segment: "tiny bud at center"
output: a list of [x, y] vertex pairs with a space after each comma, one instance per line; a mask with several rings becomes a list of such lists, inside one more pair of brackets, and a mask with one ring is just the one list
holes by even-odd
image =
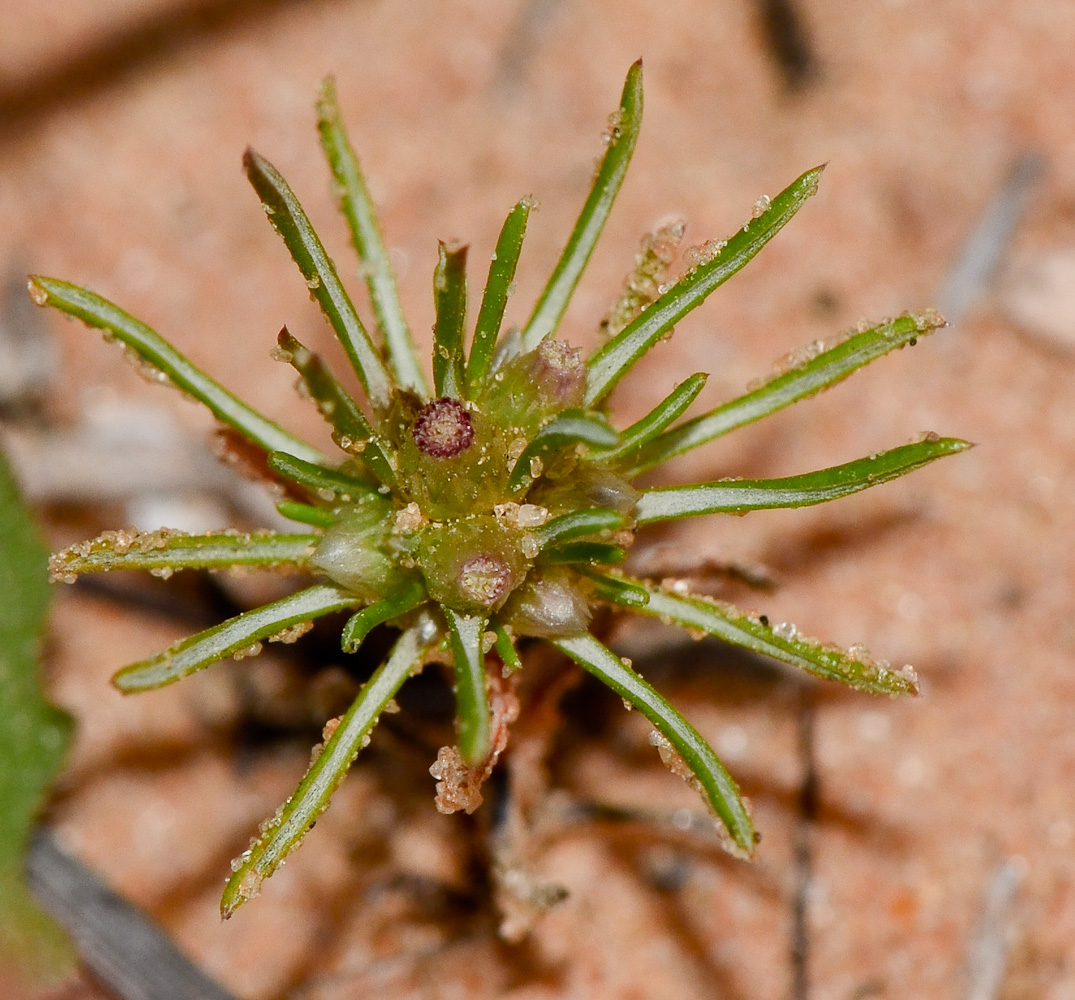
[[483, 605], [492, 607], [506, 597], [515, 582], [514, 574], [505, 561], [495, 555], [488, 554], [477, 556], [469, 560], [460, 567], [459, 582], [460, 588], [467, 597]]
[[458, 455], [470, 447], [474, 439], [474, 432], [472, 420], [465, 407], [455, 399], [444, 397], [430, 402], [421, 409], [411, 432], [415, 443], [423, 453], [438, 458], [450, 458]]

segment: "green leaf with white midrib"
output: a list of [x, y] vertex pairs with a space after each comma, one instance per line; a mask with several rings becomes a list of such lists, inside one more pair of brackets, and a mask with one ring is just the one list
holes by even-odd
[[338, 187], [339, 204], [348, 224], [385, 345], [390, 365], [400, 386], [411, 389], [424, 398], [428, 398], [428, 389], [411, 334], [401, 306], [393, 270], [377, 221], [376, 212], [361, 170], [360, 164], [348, 137], [338, 106], [335, 82], [330, 76], [323, 81], [317, 107], [318, 125], [322, 146]]
[[532, 476], [531, 464], [534, 459], [544, 459], [550, 452], [570, 445], [581, 444], [598, 448], [615, 447], [621, 439], [602, 413], [572, 408], [562, 412], [538, 431], [518, 459], [509, 477], [509, 489], [518, 490]]
[[353, 607], [361, 602], [353, 595], [329, 582], [315, 585], [283, 599], [243, 613], [204, 631], [180, 641], [149, 659], [132, 664], [120, 670], [113, 678], [113, 684], [125, 694], [154, 689], [170, 684], [188, 675], [238, 653], [289, 628], [332, 612]]
[[660, 434], [686, 411], [705, 385], [709, 375], [697, 372], [679, 385], [649, 413], [620, 433], [621, 444], [609, 450], [595, 449], [591, 456], [595, 460], [605, 462], [616, 462], [638, 450]]
[[334, 330], [375, 410], [383, 413], [390, 404], [393, 382], [339, 278], [336, 269], [298, 200], [282, 176], [268, 161], [249, 148], [242, 159], [249, 180], [261, 199], [271, 224], [281, 237], [317, 302]]
[[833, 386], [864, 366], [896, 349], [901, 348], [945, 325], [944, 319], [932, 311], [919, 314], [907, 314], [857, 333], [769, 380], [764, 385], [656, 437], [632, 461], [628, 476], [635, 476], [676, 456]]
[[618, 574], [609, 576], [593, 570], [585, 574], [593, 581], [596, 597], [600, 600], [616, 604], [629, 609], [638, 609], [646, 606], [649, 600], [649, 592], [638, 582]]
[[613, 531], [623, 527], [626, 522], [626, 515], [609, 508], [593, 508], [569, 512], [552, 519], [533, 531], [534, 536], [541, 549], [554, 544], [558, 545], [575, 539], [608, 531]]
[[427, 601], [425, 585], [417, 579], [392, 596], [362, 609], [349, 619], [341, 633], [341, 647], [344, 652], [351, 653], [356, 652], [369, 633], [377, 626], [396, 619], [416, 609]]
[[683, 759], [701, 786], [701, 791], [742, 852], [748, 855], [754, 850], [754, 827], [734, 781], [708, 744], [694, 728], [670, 703], [617, 656], [590, 634], [549, 641], [639, 711], [668, 740]]
[[466, 371], [467, 391], [468, 399], [476, 398], [488, 374], [499, 332], [502, 324], [508, 298], [510, 294], [533, 201], [528, 197], [519, 201], [508, 214], [498, 238], [476, 323], [474, 336]]
[[336, 520], [336, 515], [331, 509], [293, 501], [286, 500], [276, 503], [276, 510], [284, 517], [290, 520], [309, 525], [325, 530], [332, 526]]
[[632, 65], [626, 77], [616, 123], [611, 132], [608, 147], [595, 176], [593, 185], [563, 252], [526, 328], [522, 332], [523, 350], [532, 350], [557, 328], [606, 222], [630, 161], [640, 129], [643, 110], [642, 65], [641, 60]]
[[963, 451], [972, 446], [967, 441], [950, 438], [933, 438], [888, 450], [867, 458], [813, 472], [781, 479], [750, 480], [746, 479], [730, 479], [696, 485], [652, 489], [643, 493], [635, 508], [637, 525], [713, 513], [743, 513], [755, 510], [800, 507], [823, 503], [856, 493], [899, 477], [934, 460]]
[[333, 429], [333, 439], [343, 450], [360, 459], [380, 482], [393, 490], [397, 485], [395, 474], [379, 435], [375, 432], [355, 401], [323, 363], [319, 356], [307, 348], [284, 327], [278, 337], [278, 344], [284, 356], [299, 374], [307, 391], [321, 414]]
[[30, 281], [31, 296], [37, 304], [51, 306], [114, 337], [163, 374], [182, 391], [205, 406], [220, 420], [266, 452], [283, 450], [312, 462], [324, 461], [320, 452], [266, 418], [236, 397], [203, 372], [147, 325], [95, 293], [70, 283], [42, 276], [33, 276]]
[[444, 606], [443, 612], [448, 625], [450, 646], [453, 656], [456, 696], [459, 751], [465, 763], [473, 767], [485, 762], [489, 754], [491, 742], [491, 719], [484, 654], [482, 645], [487, 623], [485, 617], [462, 615]]
[[376, 492], [376, 486], [335, 469], [304, 461], [282, 452], [274, 452], [267, 457], [267, 465], [277, 474], [290, 481], [315, 491], [326, 491], [341, 496], [356, 496]]
[[49, 560], [51, 578], [62, 580], [74, 574], [119, 570], [176, 571], [186, 569], [219, 569], [235, 566], [278, 568], [286, 565], [303, 566], [322, 536], [315, 534], [290, 534], [271, 532], [244, 533], [225, 531], [193, 535], [169, 531], [144, 533], [112, 532], [55, 553]]
[[[617, 603], [634, 612], [651, 616], [687, 629], [696, 630], [757, 654], [774, 658], [820, 678], [872, 693], [892, 695], [917, 694], [914, 672], [892, 670], [884, 663], [873, 659], [865, 650], [855, 649], [847, 652], [802, 635], [792, 626], [786, 624], [770, 625], [767, 619], [749, 615], [731, 604], [706, 597], [674, 593], [643, 580], [606, 576], [593, 573], [592, 578], [599, 583], [598, 594], [604, 599]], [[634, 595], [624, 589], [629, 586], [646, 593], [649, 601], [639, 603]]]
[[439, 257], [434, 276], [434, 299], [436, 316], [433, 333], [433, 368], [435, 393], [439, 397], [449, 396], [456, 399], [464, 398], [464, 368], [465, 354], [464, 341], [467, 307], [466, 265], [468, 246], [440, 243]]
[[642, 356], [684, 316], [698, 306], [717, 288], [748, 263], [783, 227], [815, 192], [823, 166], [805, 173], [772, 200], [768, 208], [741, 228], [708, 261], [693, 268], [589, 359], [590, 370], [587, 384], [586, 401], [588, 405], [597, 405]]
[[272, 874], [299, 843], [328, 805], [331, 797], [369, 737], [381, 714], [407, 678], [421, 667], [436, 635], [431, 622], [424, 617], [399, 637], [388, 659], [375, 672], [319, 752], [294, 793], [262, 830], [254, 845], [237, 860], [221, 899], [221, 914], [227, 920], [241, 904], [259, 893], [262, 882]]

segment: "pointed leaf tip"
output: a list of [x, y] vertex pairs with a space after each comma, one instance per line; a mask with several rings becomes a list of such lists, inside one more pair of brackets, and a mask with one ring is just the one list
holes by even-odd
[[[691, 630], [696, 630], [746, 650], [778, 660], [825, 680], [833, 681], [867, 692], [892, 696], [917, 695], [917, 678], [912, 667], [893, 668], [887, 661], [873, 657], [863, 645], [857, 644], [845, 650], [804, 635], [790, 622], [771, 624], [766, 617], [749, 614], [727, 602], [628, 577], [589, 573], [597, 587], [599, 597], [643, 614]], [[637, 602], [632, 589], [648, 595], [646, 603]]]
[[818, 169], [802, 174], [775, 197], [758, 201], [756, 213], [729, 238], [717, 244], [714, 251], [690, 269], [643, 312], [590, 357], [586, 401], [591, 406], [598, 405], [642, 356], [671, 331], [676, 323], [705, 300], [711, 293], [752, 260], [798, 211], [817, 188]]
[[773, 374], [744, 394], [702, 415], [663, 432], [649, 442], [632, 459], [624, 472], [629, 478], [668, 460], [835, 385], [866, 365], [929, 334], [945, 325], [944, 319], [932, 309], [917, 314], [907, 313], [865, 329], [856, 328], [827, 345], [817, 341], [788, 355], [778, 363]]
[[90, 290], [62, 280], [35, 275], [30, 278], [29, 291], [35, 304], [50, 306], [119, 341], [129, 349], [128, 357], [151, 365], [156, 382], [161, 374], [192, 399], [205, 405], [217, 418], [264, 451], [282, 450], [315, 462], [324, 460], [319, 451], [280, 427], [243, 402], [202, 371], [154, 330], [110, 301]]
[[428, 388], [399, 296], [395, 276], [378, 222], [375, 207], [340, 112], [334, 78], [330, 76], [322, 80], [316, 107], [322, 149], [334, 177], [338, 206], [351, 232], [351, 240], [360, 261], [389, 365], [399, 385], [414, 391], [423, 399], [428, 398]]
[[589, 193], [562, 254], [521, 336], [524, 349], [531, 350], [547, 337], [554, 334], [606, 222], [627, 170], [640, 131], [643, 109], [642, 70], [640, 61], [630, 68], [625, 81], [619, 106], [610, 118], [606, 138], [607, 146]]
[[971, 445], [962, 439], [944, 438], [927, 432], [911, 443], [837, 466], [785, 478], [764, 480], [726, 479], [703, 484], [650, 489], [644, 492], [635, 509], [637, 524], [722, 512], [740, 514], [755, 510], [810, 506], [838, 499], [889, 482], [938, 459], [966, 450]]
[[588, 633], [578, 637], [552, 640], [553, 644], [636, 709], [652, 723], [670, 750], [674, 750], [674, 757], [661, 753], [666, 762], [673, 761], [670, 769], [696, 786], [730, 836], [727, 846], [734, 854], [747, 857], [754, 851], [755, 833], [749, 810], [732, 778], [704, 738], [674, 707], [623, 660]]
[[298, 199], [282, 175], [272, 164], [248, 147], [243, 156], [243, 164], [247, 177], [258, 196], [272, 226], [281, 238], [304, 279], [312, 297], [316, 300], [335, 333], [375, 410], [384, 413], [390, 402], [394, 382], [341, 282], [335, 266]]
[[228, 919], [238, 907], [258, 894], [265, 879], [271, 876], [303, 838], [328, 806], [332, 796], [360, 751], [367, 744], [380, 716], [406, 679], [421, 668], [437, 634], [430, 619], [423, 617], [399, 637], [388, 658], [374, 673], [350, 707], [330, 731], [326, 726], [325, 741], [293, 794], [261, 828], [260, 834], [251, 845], [233, 864], [233, 873], [225, 888], [220, 905], [222, 919]]

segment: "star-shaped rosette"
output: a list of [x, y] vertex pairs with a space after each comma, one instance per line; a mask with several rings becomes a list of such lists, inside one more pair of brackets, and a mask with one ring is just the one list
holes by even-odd
[[113, 682], [125, 694], [159, 688], [222, 660], [253, 655], [267, 642], [296, 640], [320, 616], [347, 610], [341, 647], [353, 653], [377, 625], [397, 630], [395, 645], [343, 716], [331, 722], [302, 782], [236, 861], [221, 904], [225, 917], [253, 895], [312, 827], [403, 682], [430, 663], [444, 664], [454, 673], [458, 742], [448, 759], [477, 788], [505, 745], [495, 737], [489, 690], [498, 677], [526, 667], [516, 642], [526, 636], [550, 644], [605, 684], [652, 723], [664, 760], [698, 789], [737, 853], [749, 856], [755, 844], [754, 823], [735, 783], [705, 739], [658, 691], [588, 630], [595, 607], [658, 618], [863, 691], [892, 695], [916, 693], [914, 671], [893, 668], [857, 647], [844, 651], [683, 587], [629, 576], [619, 569], [640, 528], [668, 520], [819, 504], [874, 487], [969, 446], [965, 441], [929, 435], [859, 460], [777, 479], [734, 479], [659, 488], [635, 487], [639, 475], [833, 385], [868, 363], [943, 326], [935, 312], [904, 315], [814, 346], [756, 388], [707, 412], [685, 419], [707, 376], [691, 374], [642, 419], [619, 429], [605, 410], [616, 384], [682, 319], [760, 252], [815, 192], [823, 168], [810, 169], [772, 199], [759, 199], [749, 221], [727, 239], [687, 252], [688, 269], [675, 281], [667, 273], [684, 227], [671, 226], [646, 239], [619, 301], [601, 323], [601, 343], [588, 357], [559, 337], [561, 319], [606, 221], [635, 147], [642, 115], [642, 70], [631, 66], [589, 197], [527, 324], [506, 328], [504, 319], [532, 203], [524, 197], [507, 213], [472, 327], [468, 322], [467, 246], [441, 243], [433, 283], [436, 310], [430, 384], [409, 330], [367, 188], [340, 116], [332, 80], [324, 82], [318, 104], [318, 130], [372, 302], [375, 324], [367, 328], [299, 201], [275, 167], [251, 150], [244, 155], [245, 173], [352, 365], [369, 406], [364, 410], [315, 354], [284, 329], [273, 354], [295, 368], [303, 391], [328, 422], [340, 453], [330, 458], [250, 407], [194, 365], [150, 327], [92, 291], [50, 277], [31, 278], [31, 295], [121, 342], [142, 366], [198, 401], [263, 459], [264, 474], [285, 491], [278, 510], [298, 526], [294, 532], [109, 532], [53, 556], [52, 578], [72, 582], [80, 573], [137, 568], [164, 575], [184, 568], [287, 567], [310, 573], [315, 581], [291, 595], [227, 620], [117, 673]]

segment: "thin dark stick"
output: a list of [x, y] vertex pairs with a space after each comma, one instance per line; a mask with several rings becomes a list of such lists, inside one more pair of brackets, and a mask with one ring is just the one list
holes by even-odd
[[819, 75], [817, 61], [804, 19], [792, 0], [759, 0], [759, 15], [766, 45], [782, 76], [784, 83], [789, 90], [795, 91], [802, 90]]
[[1017, 892], [1022, 881], [1024, 864], [1020, 860], [1009, 858], [1001, 862], [991, 873], [984, 892], [983, 912], [968, 949], [967, 960], [968, 980], [964, 1000], [998, 1000], [1002, 993], [1014, 931], [1014, 914]]
[[150, 919], [117, 894], [96, 875], [61, 848], [48, 830], [38, 830], [31, 840], [26, 867], [30, 888], [41, 905], [67, 930], [75, 942], [84, 965], [103, 986], [121, 1000], [233, 1000], [232, 995], [210, 979], [176, 948], [167, 935]]
[[960, 323], [981, 294], [988, 289], [1010, 248], [1013, 237], [1029, 205], [1036, 186], [1044, 170], [1044, 161], [1038, 153], [1026, 152], [1017, 159], [984, 208], [962, 245], [951, 267], [939, 297], [939, 308], [950, 323]]

